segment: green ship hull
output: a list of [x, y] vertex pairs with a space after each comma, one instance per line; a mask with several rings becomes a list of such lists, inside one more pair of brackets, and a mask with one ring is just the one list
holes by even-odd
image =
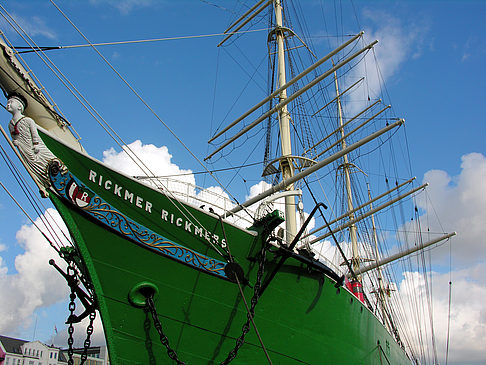
[[[275, 211], [243, 228], [233, 222], [231, 217], [224, 219], [214, 212], [205, 210], [199, 203], [179, 200], [166, 189], [155, 189], [110, 168], [85, 154], [77, 139], [69, 131], [67, 121], [60, 117], [15, 57], [11, 49], [1, 41], [3, 56], [0, 60], [0, 84], [6, 95], [19, 92], [26, 100], [26, 115], [39, 126], [39, 134], [46, 146], [59, 161], [50, 161], [47, 176], [32, 176], [40, 189], [48, 189], [50, 198], [68, 227], [74, 246], [63, 251], [70, 263], [74, 261], [84, 280], [83, 284], [88, 293], [94, 293], [93, 304], [101, 315], [111, 364], [159, 364], [174, 363], [174, 354], [186, 364], [267, 364], [304, 364], [411, 364], [410, 360], [403, 348], [365, 304], [343, 285], [344, 278], [307, 254], [287, 249], [282, 245], [272, 245], [268, 240], [269, 235], [283, 220], [280, 213]], [[146, 304], [153, 298], [157, 321], [153, 320], [154, 309]], [[310, 159], [302, 159], [302, 167], [309, 167]]]
[[[223, 223], [217, 215], [179, 201], [110, 169], [99, 162], [68, 147], [43, 132], [42, 137], [51, 151], [62, 161], [67, 171], [56, 173], [62, 179], [49, 195], [67, 225], [96, 294], [96, 300], [104, 327], [111, 364], [155, 364], [172, 363], [142, 299], [137, 303], [137, 294], [143, 296], [143, 288], [148, 286], [156, 290], [154, 301], [158, 316], [171, 347], [186, 364], [220, 364], [233, 349], [247, 319], [247, 311], [237, 283], [221, 269], [228, 263], [224, 242], [244, 274], [242, 289], [248, 303], [253, 296], [261, 259], [260, 252], [270, 230], [282, 221], [276, 216], [270, 216], [265, 223], [244, 230], [228, 223]], [[254, 321], [273, 364], [410, 364], [405, 353], [372, 312], [349, 291], [335, 282], [326, 271], [307, 264], [298, 257], [289, 257], [278, 270], [273, 280], [268, 281], [282, 256], [277, 250], [267, 253], [263, 265], [263, 281], [269, 283], [255, 307]], [[269, 362], [252, 327], [232, 364], [263, 364]], [[78, 202], [72, 196], [73, 187], [65, 181], [76, 181]], [[173, 253], [180, 249], [186, 251], [172, 255], [164, 249], [171, 247]]]

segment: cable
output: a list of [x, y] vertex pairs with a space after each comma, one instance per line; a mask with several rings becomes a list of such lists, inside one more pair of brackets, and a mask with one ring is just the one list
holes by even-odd
[[0, 185], [24, 214], [30, 221], [33, 225], [42, 235], [49, 243], [52, 248], [62, 257], [62, 255], [60, 252], [59, 247], [56, 247], [56, 246], [48, 236], [44, 233], [30, 216], [20, 204], [13, 196], [10, 192], [0, 180]]
[[[122, 140], [116, 133], [93, 107], [89, 103], [76, 89], [46, 55], [43, 54], [42, 49], [39, 53], [40, 46], [39, 48], [35, 43], [20, 26], [16, 23], [14, 19], [9, 15], [10, 19], [15, 23], [20, 31], [26, 35], [35, 46], [32, 47], [40, 57], [48, 66], [51, 70], [76, 97], [81, 103], [100, 124], [108, 133], [115, 141], [119, 145], [120, 145], [125, 152], [129, 151], [128, 156], [133, 160], [136, 165], [140, 167], [142, 171], [146, 172], [144, 168], [151, 173], [149, 168], [142, 162], [130, 148], [127, 143]], [[198, 220], [182, 203], [172, 199], [169, 195], [167, 197], [181, 214], [189, 221], [195, 221], [200, 225], [198, 226], [205, 227]], [[95, 48], [98, 53], [112, 68], [126, 84], [128, 84], [126, 80], [118, 73], [113, 68], [108, 62]], [[113, 132], [113, 134], [126, 146], [122, 146], [113, 136], [108, 130], [108, 129]], [[220, 254], [219, 249], [211, 242], [209, 243], [217, 253]], [[75, 28], [77, 29], [72, 23], [57, 6], [53, 3], [58, 9]], [[104, 123], [105, 127], [101, 124], [99, 119], [92, 113], [94, 112]], [[166, 187], [162, 187], [168, 194], [172, 194]], [[52, 64], [57, 71], [58, 75], [54, 69], [48, 64]], [[8, 15], [5, 9], [0, 5], [1, 9]], [[85, 103], [82, 102], [76, 94], [80, 96]], [[137, 158], [140, 163], [134, 160], [134, 157]], [[192, 219], [188, 218], [187, 214], [192, 217]], [[72, 90], [66, 83], [67, 82], [72, 88]], [[155, 113], [152, 109], [151, 109], [154, 114], [160, 119]], [[10, 21], [8, 22], [15, 28]], [[26, 40], [27, 44], [30, 42]], [[145, 166], [143, 169], [141, 165]], [[134, 92], [133, 88], [130, 89]], [[66, 82], [62, 81], [66, 79]], [[181, 211], [185, 209], [185, 212]], [[30, 90], [25, 90], [28, 92]]]
[[[166, 128], [173, 136], [186, 150], [215, 180], [222, 188], [223, 186], [217, 177], [212, 174], [202, 162], [187, 146], [175, 133], [160, 117], [155, 111], [141, 96], [130, 84], [114, 67], [92, 44], [89, 40], [81, 31], [57, 5], [54, 0], [50, 0], [51, 3], [86, 41], [90, 44], [93, 49], [103, 60], [110, 68], [122, 81], [130, 90], [147, 108]], [[192, 216], [192, 218], [202, 226], [203, 226], [187, 209], [184, 205], [181, 204], [182, 209], [186, 210], [187, 213]], [[224, 191], [229, 195], [232, 199], [237, 200], [232, 194], [225, 189]], [[180, 208], [174, 203], [173, 203], [180, 212]], [[182, 210], [180, 214], [184, 214]]]
[[452, 291], [452, 255], [451, 244], [449, 244], [449, 281], [448, 302], [448, 315], [447, 326], [446, 347], [446, 352], [445, 365], [449, 364], [448, 363], [449, 348], [450, 338], [450, 329], [451, 313]]
[[235, 32], [198, 35], [180, 36], [138, 40], [120, 41], [97, 43], [80, 44], [76, 45], [58, 46], [38, 46], [34, 48], [30, 47], [13, 47], [19, 49], [27, 49], [24, 51], [17, 52], [20, 54], [24, 53], [28, 53], [40, 51], [60, 50], [64, 49], [83, 48], [97, 46], [95, 47], [104, 46], [121, 45], [134, 44], [165, 41], [182, 40], [200, 38], [207, 38], [211, 37], [224, 36], [230, 34], [239, 34], [259, 32], [264, 31], [268, 31], [268, 29], [258, 29], [254, 30], [251, 30]]

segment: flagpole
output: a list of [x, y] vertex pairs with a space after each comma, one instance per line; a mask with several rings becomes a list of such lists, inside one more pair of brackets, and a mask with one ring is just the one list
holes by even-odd
[[33, 336], [32, 341], [35, 341], [35, 336], [37, 324], [37, 321], [38, 317], [36, 313], [34, 328], [33, 332]]

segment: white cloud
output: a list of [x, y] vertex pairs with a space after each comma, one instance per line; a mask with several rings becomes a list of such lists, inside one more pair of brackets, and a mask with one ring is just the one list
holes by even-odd
[[153, 0], [90, 0], [90, 3], [94, 5], [106, 4], [115, 8], [123, 15], [128, 15], [133, 9], [140, 8], [145, 8], [151, 6], [155, 3]]
[[221, 187], [215, 186], [217, 187], [210, 187], [206, 189], [202, 190], [197, 193], [196, 198], [199, 204], [207, 204], [211, 206], [217, 214], [221, 214], [235, 206], [230, 200], [228, 195]]
[[[449, 303], [448, 298], [449, 280], [452, 280], [452, 294], [450, 327], [449, 364], [484, 363], [486, 359], [484, 344], [486, 337], [486, 312], [484, 308], [486, 297], [486, 280], [482, 274], [486, 268], [486, 254], [484, 247], [486, 212], [486, 192], [483, 185], [486, 180], [486, 157], [478, 152], [462, 156], [461, 171], [457, 176], [450, 176], [447, 172], [440, 170], [431, 170], [425, 174], [424, 181], [430, 183], [426, 194], [422, 194], [417, 197], [417, 205], [422, 213], [420, 219], [424, 228], [435, 233], [457, 231], [458, 235], [449, 243], [434, 248], [431, 252], [432, 264], [446, 273], [432, 273], [434, 327], [439, 361], [445, 361], [448, 313]], [[425, 280], [423, 275], [417, 272], [405, 274], [399, 286], [399, 297], [405, 304], [425, 295]], [[409, 306], [405, 306], [405, 323], [409, 323], [413, 342], [417, 343], [422, 342], [415, 329], [417, 324], [411, 320], [414, 315]], [[425, 325], [429, 326], [425, 307], [415, 306], [423, 310]]]
[[[191, 170], [184, 170], [172, 162], [172, 156], [169, 152], [166, 146], [157, 147], [151, 144], [143, 144], [140, 140], [136, 140], [124, 148], [124, 151], [117, 152], [113, 147], [103, 152], [103, 162], [113, 168], [130, 176], [138, 176], [143, 175], [142, 169], [128, 156], [134, 154], [150, 168], [151, 173], [156, 176], [171, 176], [168, 178], [158, 178], [159, 183], [152, 182], [152, 185], [159, 186], [168, 187], [174, 196], [197, 206], [204, 206], [204, 210], [212, 209], [218, 214], [223, 213], [225, 209], [228, 210], [236, 205], [231, 201], [229, 196], [220, 186], [214, 186], [203, 189], [197, 188], [195, 178]], [[270, 188], [271, 185], [261, 180], [260, 182], [250, 187], [249, 195], [244, 198], [247, 200]], [[247, 227], [251, 224], [251, 220], [247, 214], [242, 211], [241, 216], [246, 218], [241, 220], [235, 217], [229, 217], [227, 220], [243, 227]], [[284, 199], [280, 198], [270, 204], [270, 211], [277, 209], [284, 212]], [[253, 212], [263, 203], [259, 202], [247, 208], [248, 211]], [[309, 230], [313, 228], [315, 224], [314, 218], [309, 225]], [[140, 180], [149, 184], [151, 180]], [[300, 217], [298, 214], [297, 219], [300, 225]], [[305, 212], [304, 219], [308, 216]]]
[[[462, 156], [461, 171], [457, 176], [451, 176], [443, 170], [431, 170], [425, 174], [424, 180], [430, 184], [427, 190], [427, 195], [418, 195], [417, 204], [422, 212], [421, 221], [426, 223], [431, 232], [457, 231], [458, 235], [452, 239], [451, 243], [437, 247], [432, 252], [432, 263], [446, 270], [451, 270], [450, 261], [452, 265], [452, 273], [433, 274], [433, 293], [434, 323], [439, 355], [445, 356], [448, 310], [448, 291], [450, 278], [452, 278], [452, 292], [449, 355], [449, 363], [486, 363], [486, 355], [484, 348], [486, 337], [486, 312], [484, 305], [486, 298], [486, 280], [482, 274], [486, 268], [486, 253], [484, 249], [484, 237], [486, 237], [486, 209], [486, 192], [484, 188], [486, 179], [486, 157], [480, 153], [471, 153]], [[400, 286], [400, 295], [408, 296], [403, 290], [404, 284], [409, 284], [406, 278]], [[444, 362], [444, 357], [438, 359]], [[438, 221], [436, 214], [440, 216]]]
[[271, 188], [271, 184], [268, 183], [264, 181], [260, 181], [260, 182], [250, 187], [249, 195], [246, 196], [246, 200], [250, 199], [254, 197], [268, 189]]
[[[269, 203], [268, 198], [249, 206], [248, 209], [251, 211], [256, 212], [256, 216], [258, 219], [262, 217], [276, 209], [277, 209], [283, 212], [284, 210], [283, 205], [284, 199], [278, 199]], [[260, 182], [251, 186], [249, 190], [249, 194], [245, 197], [245, 201], [253, 198], [272, 187], [270, 186], [272, 185], [264, 181], [260, 181]]]
[[[484, 350], [484, 344], [486, 337], [486, 313], [484, 307], [486, 299], [486, 281], [480, 273], [486, 269], [486, 264], [480, 264], [470, 268], [443, 274], [434, 273], [432, 277], [432, 284], [434, 288], [432, 301], [433, 307], [435, 336], [439, 363], [445, 362], [448, 326], [449, 306], [449, 281], [452, 280], [452, 290], [450, 318], [449, 364], [462, 363], [467, 359], [468, 363], [486, 363], [486, 354]], [[425, 281], [423, 275], [418, 273], [405, 273], [404, 277], [399, 286], [398, 296], [406, 303], [425, 296]], [[413, 342], [424, 344], [425, 339], [420, 337], [414, 329], [414, 314], [408, 306], [406, 308], [404, 324], [410, 327]], [[421, 322], [428, 322], [428, 317], [424, 316]]]
[[[426, 222], [431, 232], [444, 232], [444, 227], [449, 231], [457, 231], [458, 235], [453, 238], [451, 245], [453, 264], [462, 266], [471, 265], [486, 260], [486, 252], [484, 248], [486, 233], [486, 209], [486, 191], [485, 187], [486, 175], [486, 157], [478, 152], [462, 156], [461, 171], [459, 175], [453, 177], [441, 170], [431, 170], [425, 174], [424, 181], [430, 183], [427, 190], [428, 196], [419, 195], [417, 204], [425, 213], [421, 218], [422, 222]], [[438, 263], [449, 255], [449, 246], [445, 245], [434, 250]], [[440, 223], [436, 217], [436, 211], [439, 215]]]
[[[45, 20], [38, 16], [33, 16], [27, 17], [21, 16], [15, 13], [11, 13], [11, 15], [14, 20], [28, 35], [32, 37], [41, 36], [48, 38], [52, 40], [57, 39], [57, 35], [55, 31], [49, 27]], [[14, 34], [11, 27], [7, 21], [2, 18], [0, 21], [1, 28], [7, 30], [5, 31], [11, 34]]]
[[[96, 317], [93, 323], [93, 332], [90, 338], [91, 340], [91, 346], [100, 346], [106, 344], [103, 328], [100, 317], [99, 312], [96, 312]], [[75, 329], [73, 336], [74, 342], [73, 346], [77, 348], [82, 348], [84, 344], [86, 337], [86, 330], [89, 323], [89, 317], [85, 317], [80, 323], [73, 324]], [[58, 328], [57, 334], [49, 339], [49, 343], [51, 343], [59, 347], [63, 348], [67, 347], [68, 334], [67, 325], [62, 328]]]
[[[344, 89], [362, 76], [366, 77], [365, 81], [355, 88], [355, 92], [349, 94], [347, 110], [350, 118], [363, 109], [368, 96], [372, 99], [377, 99], [381, 97], [382, 93], [383, 83], [387, 80], [396, 75], [403, 62], [410, 58], [414, 59], [420, 57], [423, 41], [427, 28], [421, 24], [403, 24], [399, 19], [386, 12], [373, 10], [364, 12], [364, 18], [377, 26], [375, 27], [366, 27], [365, 32], [363, 46], [368, 44], [375, 40], [380, 42], [374, 46], [374, 51], [370, 51], [365, 58], [364, 62], [358, 63], [355, 68], [351, 70], [348, 84], [341, 88]], [[371, 66], [376, 64], [378, 67]], [[376, 55], [376, 61], [373, 59]]]
[[[483, 304], [486, 300], [486, 282], [481, 274], [486, 268], [485, 262], [477, 264], [479, 259], [484, 261], [486, 255], [481, 248], [481, 239], [486, 236], [481, 223], [485, 221], [486, 196], [483, 192], [482, 181], [486, 181], [486, 157], [478, 153], [472, 153], [462, 157], [461, 173], [457, 176], [451, 177], [446, 172], [437, 170], [428, 172], [425, 178], [430, 182], [429, 193], [430, 200], [435, 202], [435, 210], [441, 212], [443, 226], [466, 232], [458, 237], [452, 245], [459, 249], [453, 253], [454, 263], [462, 262], [471, 264], [467, 270], [456, 270], [452, 273], [453, 283], [451, 318], [450, 363], [466, 358], [476, 361], [486, 361], [481, 345], [486, 337], [486, 312]], [[0, 290], [11, 293], [10, 300], [0, 302], [0, 313], [13, 313], [4, 317], [0, 329], [3, 333], [15, 331], [19, 323], [29, 324], [33, 311], [37, 308], [50, 305], [60, 300], [65, 300], [68, 290], [66, 284], [59, 274], [46, 264], [49, 258], [55, 255], [36, 230], [31, 226], [23, 226], [17, 235], [19, 243], [24, 247], [25, 253], [16, 257], [17, 274], [9, 274], [0, 255]], [[157, 147], [153, 145], [144, 145], [138, 140], [129, 145], [133, 151], [152, 168], [154, 174], [173, 175], [186, 174], [179, 178], [194, 184], [195, 179], [190, 170], [184, 170], [173, 163], [167, 147]], [[447, 294], [449, 274], [433, 274], [434, 292], [434, 323], [439, 356], [444, 355], [448, 305]], [[110, 149], [104, 153], [104, 162], [130, 175], [141, 175], [140, 169], [123, 153]], [[406, 301], [414, 292], [409, 288], [415, 288], [415, 293], [424, 291], [423, 278], [419, 273], [410, 273], [405, 275], [400, 283], [397, 295]], [[338, 265], [342, 262], [340, 255], [328, 240], [313, 247]], [[418, 205], [424, 213], [423, 220], [430, 223], [433, 210], [425, 199], [418, 200]], [[201, 192], [190, 192], [211, 202], [210, 192], [226, 195], [220, 188], [211, 187]], [[250, 188], [249, 198], [270, 187], [268, 183], [260, 182]], [[99, 344], [103, 343], [102, 327], [98, 322], [95, 326], [94, 343]], [[56, 344], [65, 345], [65, 331], [59, 329], [59, 333], [53, 340]], [[77, 336], [82, 340], [85, 334], [86, 323], [78, 327]], [[349, 256], [349, 243], [342, 243], [343, 248]], [[443, 230], [438, 226], [430, 226], [431, 230]], [[57, 213], [52, 213], [58, 221]], [[461, 341], [468, 337], [471, 341]]]
[[[48, 264], [49, 259], [54, 258], [59, 266], [64, 268], [62, 261], [37, 229], [31, 225], [23, 225], [16, 235], [18, 243], [25, 251], [15, 258], [15, 266], [17, 273], [9, 273], [2, 257], [0, 255], [0, 292], [9, 293], [5, 300], [0, 301], [0, 313], [2, 313], [2, 320], [0, 324], [0, 333], [14, 335], [20, 332], [22, 328], [28, 328], [32, 323], [34, 312], [37, 308], [47, 307], [59, 301], [65, 301], [68, 297], [69, 290], [65, 281], [55, 269]], [[194, 184], [194, 177], [189, 170], [182, 170], [170, 161], [172, 157], [165, 146], [159, 148], [153, 145], [144, 145], [138, 140], [129, 145], [131, 151], [141, 157], [156, 175], [184, 175], [175, 178]], [[140, 168], [123, 152], [117, 153], [113, 148], [104, 152], [104, 162], [129, 175], [142, 175]], [[44, 214], [50, 222], [56, 222], [67, 235], [67, 230], [57, 211], [50, 209]], [[98, 318], [95, 324], [95, 332], [93, 342], [99, 344], [104, 342], [104, 335]], [[59, 328], [58, 335], [51, 341], [61, 346], [66, 346], [66, 331]], [[83, 331], [77, 330], [76, 335], [79, 339], [81, 346], [85, 336], [86, 320], [76, 328], [83, 328]], [[39, 217], [35, 222], [46, 232], [42, 221]], [[177, 189], [177, 183], [170, 183], [171, 189]], [[6, 245], [0, 244], [0, 252], [6, 249]], [[222, 194], [215, 187], [209, 190]], [[214, 198], [206, 192], [209, 201]], [[58, 230], [58, 237], [64, 237]], [[196, 191], [189, 192], [194, 195]]]
[[387, 79], [398, 71], [400, 65], [409, 57], [416, 58], [420, 56], [421, 52], [421, 48], [427, 28], [424, 24], [403, 24], [400, 19], [386, 12], [373, 10], [375, 11], [364, 11], [365, 18], [369, 19], [378, 26], [375, 30], [369, 28], [365, 30], [368, 40], [379, 39], [379, 44], [375, 46], [377, 58], [383, 78]]
[[[323, 240], [312, 245], [312, 250], [317, 254], [316, 259], [319, 259], [334, 269], [339, 275], [343, 275], [347, 273], [348, 269], [346, 265], [344, 265], [345, 261], [340, 251], [335, 244], [328, 240]], [[369, 253], [375, 252], [369, 244], [362, 242], [358, 242], [358, 255], [362, 258], [368, 258], [372, 257]], [[352, 246], [350, 242], [339, 242], [339, 245], [345, 256], [349, 260], [352, 256]], [[316, 236], [310, 236], [311, 240]], [[362, 265], [366, 265], [366, 261], [365, 263]]]
[[[141, 164], [137, 165], [128, 155], [136, 155], [142, 161], [144, 165], [149, 167], [150, 171], [148, 174], [152, 174], [156, 176], [164, 176], [173, 181], [182, 181], [190, 184], [195, 185], [195, 179], [191, 170], [186, 170], [180, 169], [177, 165], [172, 162], [172, 156], [169, 152], [166, 146], [157, 147], [151, 144], [143, 144], [139, 139], [124, 147], [124, 151], [117, 152], [113, 147], [103, 152], [103, 162], [115, 169], [131, 176], [144, 176], [143, 171], [148, 171]], [[175, 183], [169, 186], [171, 189], [180, 190], [179, 185]], [[166, 179], [161, 179], [161, 181], [166, 181]]]
[[[445, 360], [449, 306], [448, 290], [450, 279], [452, 283], [452, 290], [450, 319], [449, 364], [464, 364], [465, 359], [471, 363], [484, 363], [486, 359], [486, 354], [484, 350], [484, 342], [486, 338], [486, 311], [484, 305], [486, 298], [486, 280], [482, 274], [486, 268], [486, 263], [480, 263], [463, 270], [456, 270], [449, 273], [432, 273], [432, 312], [434, 320], [434, 329], [438, 358], [440, 364]], [[425, 356], [431, 356], [432, 347], [430, 333], [429, 306], [426, 298], [427, 292], [425, 279], [423, 273], [416, 272], [405, 272], [397, 284], [391, 283], [391, 287], [398, 287], [398, 291], [392, 293], [390, 304], [395, 308], [394, 312], [398, 314], [400, 319], [397, 323], [401, 323], [399, 330], [402, 339], [407, 339], [406, 345], [411, 344], [412, 348], [419, 348], [426, 349]], [[346, 270], [340, 265], [343, 260], [336, 247], [329, 241], [314, 243], [313, 248], [326, 263], [342, 274]], [[350, 244], [346, 242], [339, 243], [348, 258], [350, 254]], [[366, 274], [363, 278], [365, 290], [369, 294], [370, 285], [369, 278]], [[367, 295], [373, 304], [376, 298], [371, 294]], [[420, 356], [420, 351], [415, 351], [416, 355]]]
[[[17, 333], [19, 326], [28, 327], [32, 320], [33, 313], [37, 308], [49, 306], [67, 297], [68, 289], [67, 284], [57, 271], [47, 263], [53, 257], [62, 268], [61, 260], [45, 239], [33, 225], [23, 225], [17, 233], [16, 237], [19, 245], [25, 250], [15, 258], [16, 273], [8, 274], [8, 268], [3, 265], [3, 260], [0, 256], [0, 292], [4, 293], [4, 300], [0, 301], [0, 313], [2, 313], [2, 320], [0, 324], [0, 333]], [[64, 227], [58, 213], [50, 208], [45, 214], [51, 216], [60, 226]], [[44, 229], [42, 222], [39, 218], [34, 222]]]
[[[462, 47], [462, 53], [461, 62], [464, 62], [479, 54], [484, 53], [484, 46], [481, 45], [481, 41], [478, 37], [474, 35], [470, 35], [464, 43]], [[478, 48], [478, 44], [480, 45]]]
[[[452, 291], [450, 329], [449, 356], [449, 364], [486, 363], [486, 355], [484, 348], [486, 337], [486, 312], [484, 304], [486, 300], [486, 280], [483, 274], [486, 267], [486, 252], [484, 248], [486, 233], [486, 192], [484, 188], [486, 179], [486, 157], [479, 153], [470, 153], [462, 157], [461, 170], [457, 176], [450, 176], [446, 171], [434, 170], [425, 173], [424, 181], [430, 183], [426, 194], [422, 194], [417, 197], [417, 205], [421, 214], [422, 229], [432, 232], [458, 231], [458, 235], [450, 243], [434, 248], [431, 252], [432, 264], [442, 271], [432, 273], [432, 308], [438, 359], [441, 364], [445, 359], [449, 302], [448, 298], [449, 280], [452, 280]], [[422, 273], [415, 271], [406, 273], [397, 282], [399, 290], [393, 294], [396, 302], [400, 301], [405, 311], [402, 318], [402, 324], [408, 325], [409, 339], [412, 343], [426, 345], [431, 351], [430, 336], [425, 334], [430, 332], [430, 325], [427, 301], [425, 301], [426, 292], [425, 279]], [[335, 246], [329, 240], [313, 245], [314, 250], [338, 266], [342, 260]], [[416, 312], [411, 308], [419, 308], [421, 315], [419, 324], [413, 320]], [[340, 243], [345, 252], [349, 256], [349, 243]], [[417, 329], [417, 325], [424, 331], [425, 337], [420, 338]], [[410, 230], [404, 226], [403, 231]], [[448, 265], [450, 257], [452, 266]]]
[[[128, 156], [134, 154], [148, 166], [152, 174], [156, 176], [164, 176], [160, 178], [148, 180], [144, 179], [140, 181], [162, 189], [171, 191], [171, 196], [190, 203], [198, 207], [203, 207], [206, 211], [211, 208], [215, 213], [220, 214], [226, 209], [231, 209], [235, 204], [231, 201], [229, 196], [221, 187], [217, 186], [209, 187], [204, 189], [196, 187], [195, 177], [191, 170], [184, 170], [172, 162], [172, 156], [169, 152], [166, 146], [157, 147], [151, 144], [143, 144], [140, 140], [136, 140], [119, 152], [112, 148], [103, 152], [103, 162], [113, 168], [130, 176], [143, 176], [142, 169]], [[228, 218], [229, 221], [247, 228], [251, 223], [246, 214], [241, 214], [247, 218], [241, 221], [236, 217], [232, 217]]]

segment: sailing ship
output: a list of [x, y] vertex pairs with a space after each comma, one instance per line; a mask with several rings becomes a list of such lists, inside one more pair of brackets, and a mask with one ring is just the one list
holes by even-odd
[[[365, 159], [390, 146], [405, 122], [378, 98], [367, 96], [358, 110], [350, 100], [356, 88], [365, 82], [351, 73], [377, 42], [364, 43], [362, 32], [350, 37], [321, 58], [287, 20], [290, 12], [282, 0], [259, 0], [230, 25], [218, 46], [224, 47], [269, 11], [268, 51], [270, 88], [267, 96], [210, 138], [211, 152], [204, 158], [208, 162], [241, 145], [241, 138], [258, 130], [264, 134], [265, 148], [262, 166], [262, 191], [243, 202], [228, 198], [230, 192], [217, 195], [212, 191], [155, 176], [142, 161], [137, 161], [146, 175], [137, 177], [124, 174], [91, 157], [82, 146], [67, 117], [63, 116], [5, 35], [1, 44], [0, 85], [8, 101], [7, 108], [13, 115], [8, 141], [41, 193], [52, 201], [68, 228], [72, 243], [57, 250], [67, 266], [66, 271], [52, 259], [51, 264], [65, 277], [71, 289], [69, 327], [71, 352], [73, 325], [89, 316], [91, 327], [96, 311], [101, 317], [112, 364], [186, 363], [281, 364], [406, 364], [423, 362], [406, 332], [407, 318], [401, 317], [388, 297], [397, 298], [385, 272], [387, 264], [451, 237], [449, 233], [424, 242], [420, 234], [412, 238], [414, 245], [382, 258], [383, 236], [377, 233], [379, 215], [424, 189], [425, 185], [409, 188], [415, 181], [393, 173], [384, 177], [388, 188], [378, 192], [366, 187], [366, 194], [356, 193], [356, 184], [369, 179], [360, 160], [384, 163], [382, 156]], [[341, 191], [342, 204], [321, 200], [326, 194]], [[300, 69], [294, 63], [306, 51], [308, 64]], [[325, 246], [338, 254], [336, 259], [322, 253]], [[83, 310], [75, 313], [75, 297], [81, 302]], [[399, 245], [397, 236], [387, 235], [392, 245]], [[41, 55], [45, 50], [32, 43], [32, 49]]]

